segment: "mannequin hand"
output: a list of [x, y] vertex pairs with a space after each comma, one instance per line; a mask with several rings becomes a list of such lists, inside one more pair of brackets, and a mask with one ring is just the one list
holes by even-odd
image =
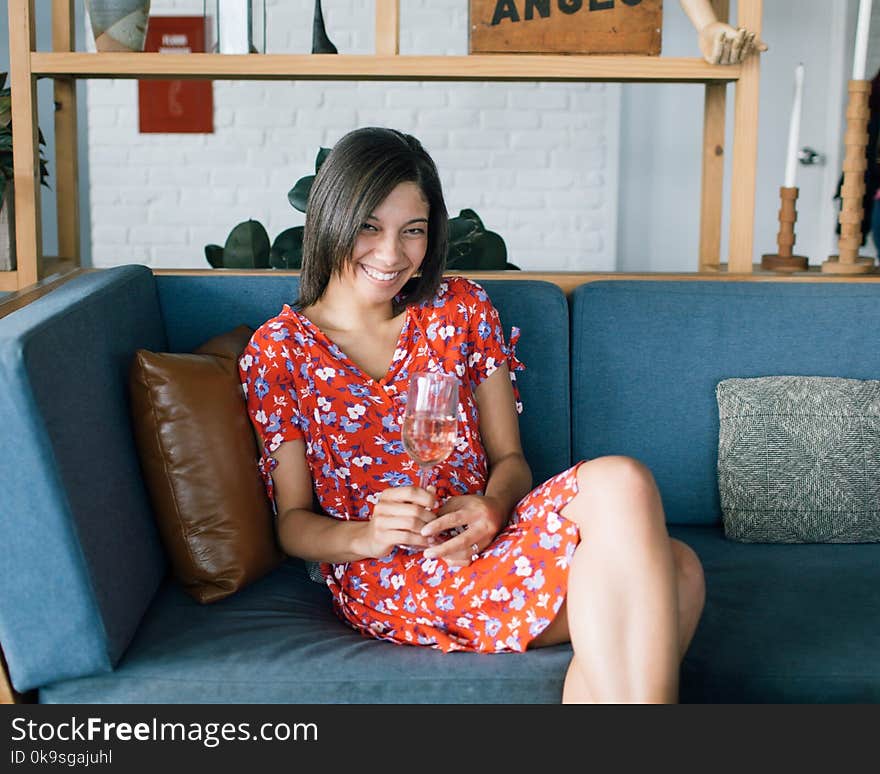
[[713, 22], [703, 27], [699, 33], [699, 46], [705, 60], [710, 64], [733, 65], [739, 64], [751, 55], [768, 50], [768, 46], [753, 33], [743, 28], [736, 29], [724, 22]]

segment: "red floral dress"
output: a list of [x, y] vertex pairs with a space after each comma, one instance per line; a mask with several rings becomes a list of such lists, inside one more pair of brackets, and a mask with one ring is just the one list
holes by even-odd
[[[503, 362], [508, 362], [520, 413], [514, 371], [524, 369], [512, 350], [519, 334], [514, 327], [509, 348], [505, 343], [498, 315], [483, 288], [466, 278], [446, 277], [434, 298], [406, 309], [406, 317], [389, 369], [379, 382], [368, 376], [310, 321], [287, 305], [255, 332], [238, 365], [250, 415], [266, 448], [259, 469], [274, 504], [272, 471], [277, 463], [271, 456], [285, 440], [303, 439], [317, 499], [326, 515], [339, 519], [368, 519], [382, 489], [417, 483], [418, 469], [405, 452], [400, 435], [410, 372], [441, 371], [459, 376], [458, 436], [454, 452], [433, 470], [438, 502], [458, 494], [482, 494], [488, 475], [486, 455], [480, 437], [474, 390]], [[427, 559], [419, 549], [396, 548], [386, 557], [320, 566], [340, 617], [365, 635], [401, 643], [425, 645], [441, 649], [486, 652], [521, 651], [551, 622], [566, 596], [569, 563], [579, 539], [577, 527], [558, 513], [577, 492], [576, 466], [545, 482], [518, 502], [509, 523], [472, 564], [450, 569], [442, 559]]]

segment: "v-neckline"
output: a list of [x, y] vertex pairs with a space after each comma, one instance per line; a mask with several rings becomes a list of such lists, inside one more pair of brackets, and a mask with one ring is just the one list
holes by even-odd
[[328, 349], [333, 348], [346, 363], [352, 369], [366, 380], [376, 385], [385, 386], [397, 371], [398, 367], [406, 358], [399, 359], [395, 357], [402, 348], [405, 342], [405, 338], [409, 331], [411, 316], [410, 306], [405, 306], [405, 318], [396, 342], [391, 360], [382, 377], [377, 380], [368, 373], [356, 362], [314, 322], [301, 312], [290, 307], [293, 313]]

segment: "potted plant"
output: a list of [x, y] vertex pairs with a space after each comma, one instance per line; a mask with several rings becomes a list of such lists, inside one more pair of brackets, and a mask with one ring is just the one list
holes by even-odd
[[[3, 71], [0, 75], [0, 270], [11, 270], [16, 268], [15, 249], [15, 232], [13, 180], [14, 176], [12, 134], [11, 91], [6, 85], [7, 73]], [[48, 176], [47, 162], [43, 155], [42, 147], [46, 145], [42, 133], [38, 128], [40, 151], [40, 175], [42, 184], [48, 186], [47, 180]]]
[[[447, 268], [455, 270], [490, 270], [519, 269], [508, 261], [504, 240], [496, 233], [486, 230], [477, 213], [470, 209], [464, 209], [455, 217], [449, 218], [449, 243], [447, 255]], [[276, 239], [270, 252], [270, 264], [276, 268], [301, 268], [301, 259], [303, 226], [286, 229]], [[299, 179], [288, 195], [288, 200], [295, 209], [305, 213], [309, 193], [316, 175], [309, 175]], [[320, 148], [315, 163], [316, 173], [330, 152], [329, 148]]]
[[[204, 246], [207, 260], [213, 268], [256, 268], [301, 269], [304, 226], [292, 227], [282, 231], [270, 245], [266, 229], [257, 221], [249, 220], [237, 225], [229, 235], [225, 246], [212, 244]], [[520, 268], [507, 261], [506, 246], [501, 236], [494, 232], [486, 230], [479, 216], [472, 209], [464, 209], [455, 217], [449, 219], [447, 268], [453, 270], [503, 270]], [[288, 193], [288, 200], [295, 209], [305, 213], [310, 190], [315, 178], [313, 174], [300, 178]], [[329, 148], [320, 148], [315, 161], [315, 174], [330, 152]]]

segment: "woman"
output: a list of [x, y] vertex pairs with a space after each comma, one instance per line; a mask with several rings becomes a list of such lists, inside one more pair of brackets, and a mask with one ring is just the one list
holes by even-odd
[[[679, 663], [695, 629], [704, 599], [701, 566], [692, 550], [668, 537], [660, 499], [650, 473], [640, 463], [626, 457], [606, 457], [580, 463], [531, 491], [531, 474], [520, 445], [514, 369], [523, 367], [505, 342], [496, 311], [480, 286], [463, 278], [442, 278], [447, 242], [447, 213], [435, 164], [415, 138], [389, 129], [365, 128], [342, 137], [322, 165], [310, 193], [306, 216], [300, 298], [257, 330], [239, 363], [250, 414], [265, 448], [259, 466], [277, 513], [278, 538], [286, 553], [320, 563], [339, 617], [366, 635], [401, 643], [480, 652], [516, 651], [570, 641], [575, 652], [565, 680], [563, 701], [675, 701]], [[435, 469], [435, 487], [418, 488], [416, 467], [404, 453], [400, 432], [409, 374], [426, 369], [455, 373], [460, 379], [459, 433], [455, 452]], [[323, 512], [315, 512], [313, 494]]]

